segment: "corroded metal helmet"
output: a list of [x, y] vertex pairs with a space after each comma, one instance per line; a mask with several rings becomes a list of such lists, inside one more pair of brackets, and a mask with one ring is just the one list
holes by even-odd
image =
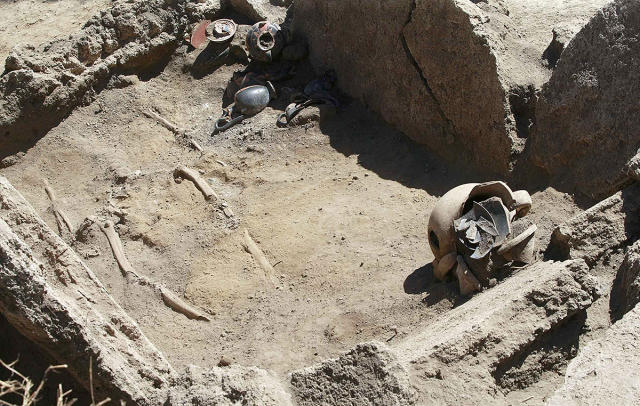
[[247, 34], [246, 40], [246, 44], [250, 55], [253, 59], [264, 62], [270, 62], [279, 55], [284, 45], [285, 39], [280, 27], [274, 23], [266, 21], [262, 21], [253, 25]]
[[442, 196], [436, 204], [430, 215], [428, 227], [428, 236], [429, 244], [435, 258], [433, 262], [435, 276], [441, 279], [456, 263], [456, 234], [454, 228], [454, 221], [471, 208], [474, 201], [480, 201], [492, 197], [499, 197], [506, 208], [510, 211], [515, 211], [519, 217], [526, 215], [531, 207], [531, 197], [527, 191], [521, 190], [513, 192], [504, 182], [498, 181], [491, 182], [463, 184], [452, 189]]

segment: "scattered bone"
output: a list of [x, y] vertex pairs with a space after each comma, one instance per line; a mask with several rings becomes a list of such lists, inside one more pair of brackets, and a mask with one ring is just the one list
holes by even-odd
[[[111, 396], [132, 405], [149, 405], [164, 404], [170, 378], [177, 374], [163, 356], [142, 332], [135, 321], [117, 304], [94, 274], [66, 243], [46, 224], [18, 191], [13, 188], [5, 178], [0, 177], [0, 254], [0, 313], [27, 339], [38, 345], [58, 363], [67, 363], [72, 376], [88, 389], [87, 357], [100, 361], [92, 365], [98, 398]], [[65, 285], [57, 281], [54, 269], [64, 265], [65, 273], [76, 282]]]
[[140, 278], [131, 265], [125, 255], [121, 241], [114, 227], [114, 225], [111, 221], [107, 221], [99, 226], [106, 236], [111, 247], [115, 258], [122, 272], [125, 277], [131, 275], [138, 279]]
[[204, 150], [199, 144], [198, 142], [191, 138], [189, 138], [189, 141], [193, 147], [197, 150], [201, 152], [205, 151]]
[[73, 240], [74, 233], [73, 228], [65, 213], [61, 210], [59, 206], [56, 198], [55, 193], [48, 183], [46, 179], [42, 181], [44, 182], [45, 190], [51, 202], [51, 208], [54, 214], [59, 232], [59, 233], [62, 238], [66, 234], [70, 235], [71, 240]]
[[216, 160], [217, 163], [224, 167], [228, 166], [227, 165], [226, 163], [220, 160]]
[[148, 110], [142, 110], [142, 113], [146, 116], [155, 120], [160, 124], [167, 129], [171, 131], [176, 135], [180, 136], [184, 136], [186, 131], [174, 124], [164, 118], [150, 109]]
[[210, 321], [210, 319], [203, 313], [197, 309], [190, 305], [185, 302], [181, 299], [175, 294], [167, 289], [163, 287], [159, 287], [160, 293], [163, 300], [166, 305], [175, 311], [182, 314], [191, 319]]
[[184, 315], [189, 318], [193, 319], [209, 321], [210, 320], [206, 315], [182, 300], [174, 293], [157, 283], [137, 274], [127, 259], [123, 249], [122, 243], [111, 221], [107, 221], [100, 227], [107, 237], [115, 258], [125, 277], [131, 276], [134, 281], [141, 285], [147, 285], [153, 287], [155, 291], [159, 293], [164, 303], [173, 310]]
[[207, 182], [201, 177], [199, 173], [191, 169], [184, 166], [178, 166], [174, 171], [174, 178], [185, 178], [191, 180], [196, 186], [203, 194], [206, 200], [219, 199], [218, 195], [215, 192]]
[[153, 110], [149, 109], [140, 111], [146, 116], [157, 121], [160, 124], [167, 129], [173, 132], [175, 135], [186, 139], [193, 148], [201, 152], [205, 151], [204, 150], [199, 143], [190, 137], [186, 134], [186, 130], [172, 123], [155, 112]]
[[220, 204], [220, 205], [223, 211], [223, 212], [227, 218], [232, 218], [234, 215], [233, 211], [231, 209], [226, 202], [224, 202]]
[[275, 278], [275, 271], [263, 252], [251, 237], [247, 229], [244, 229], [243, 236], [243, 247], [247, 252], [251, 254], [263, 270], [265, 274], [265, 279], [272, 285], [276, 285]]

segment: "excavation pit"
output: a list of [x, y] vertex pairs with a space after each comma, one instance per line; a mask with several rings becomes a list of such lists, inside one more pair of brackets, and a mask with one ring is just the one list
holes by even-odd
[[[432, 345], [438, 362], [458, 362], [452, 354], [483, 354], [509, 341], [497, 333], [491, 317], [514, 318], [525, 328], [511, 332], [520, 348], [504, 347], [509, 359], [479, 358], [491, 384], [501, 388], [496, 398], [517, 402], [533, 396], [536, 405], [562, 384], [558, 378], [574, 353], [587, 308], [598, 298], [582, 263], [542, 263], [528, 275], [516, 271], [518, 277], [471, 299], [460, 297], [456, 281], [440, 282], [434, 279], [426, 223], [438, 197], [459, 184], [493, 180], [495, 175], [440, 158], [392, 127], [361, 101], [340, 92], [342, 107], [332, 115], [321, 109], [293, 127], [277, 128], [276, 123], [294, 89], [302, 89], [316, 74], [309, 61], [299, 62], [295, 78], [278, 83], [279, 97], [263, 111], [221, 134], [212, 135], [215, 120], [221, 115], [228, 81], [245, 65], [231, 62], [195, 74], [191, 70], [199, 52], [179, 41], [173, 52], [154, 63], [159, 68], [151, 74], [130, 70], [113, 73], [106, 85], [41, 135], [20, 145], [19, 139], [0, 151], [6, 165], [0, 171], [56, 234], [59, 228], [44, 181], [56, 192], [56, 206], [65, 212], [74, 231], [62, 237], [175, 370], [181, 371], [192, 365], [206, 369], [253, 366], [270, 371], [284, 387], [293, 383], [293, 398], [301, 403], [323, 403], [304, 391], [322, 381], [323, 366], [337, 370], [362, 355], [374, 365], [414, 364], [420, 345]], [[593, 203], [535, 181], [516, 186], [530, 190], [534, 204], [529, 217], [538, 226], [537, 247], [547, 248], [552, 230]], [[166, 305], [154, 284], [139, 284], [124, 274], [100, 225], [112, 220], [129, 263], [136, 273], [176, 293], [176, 297], [205, 314], [209, 321], [190, 318]], [[546, 302], [536, 303], [542, 293], [552, 295], [550, 286], [569, 286], [563, 295], [579, 294], [579, 306], [549, 315]], [[442, 381], [453, 369], [429, 364], [421, 367], [421, 378]], [[208, 193], [184, 176], [176, 176], [176, 168], [185, 167], [195, 172], [215, 193]], [[455, 332], [472, 331], [477, 348], [454, 348]], [[571, 345], [554, 345], [564, 330], [571, 330]], [[397, 354], [386, 358], [386, 348], [360, 343], [373, 341], [383, 343]], [[469, 321], [468, 308], [479, 315]], [[438, 342], [438, 334], [452, 341]], [[434, 127], [432, 137], [442, 137]], [[525, 378], [532, 369], [536, 378]], [[473, 400], [486, 401], [485, 394]]]

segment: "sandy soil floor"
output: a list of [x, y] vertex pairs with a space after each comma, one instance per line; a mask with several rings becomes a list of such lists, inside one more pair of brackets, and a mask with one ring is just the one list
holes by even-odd
[[4, 70], [4, 62], [12, 47], [19, 44], [27, 44], [36, 45], [50, 40], [63, 38], [77, 31], [84, 25], [86, 21], [98, 11], [109, 6], [112, 0], [0, 0], [0, 71]]
[[[180, 51], [158, 76], [146, 81], [131, 80], [131, 86], [103, 91], [91, 105], [79, 108], [31, 148], [18, 163], [1, 171], [55, 229], [56, 225], [42, 182], [46, 179], [56, 191], [62, 207], [77, 227], [89, 216], [114, 219], [129, 259], [138, 272], [176, 291], [188, 301], [212, 315], [212, 322], [193, 321], [168, 309], [152, 291], [129, 283], [122, 277], [104, 235], [95, 224], [80, 229], [75, 247], [118, 301], [138, 321], [147, 335], [177, 367], [191, 363], [203, 366], [216, 365], [221, 357], [247, 365], [257, 365], [283, 373], [334, 355], [360, 341], [398, 339], [460, 302], [455, 283], [435, 283], [429, 263], [432, 258], [425, 235], [428, 216], [439, 195], [460, 183], [485, 180], [446, 165], [386, 125], [356, 102], [347, 102], [338, 112], [296, 128], [280, 129], [274, 125], [279, 110], [270, 108], [229, 131], [212, 137], [213, 122], [221, 112], [223, 91], [230, 76], [242, 65], [225, 66], [196, 80], [182, 69], [191, 59]], [[579, 210], [569, 196], [549, 189], [533, 193], [534, 208], [531, 214], [540, 228], [541, 247], [553, 226]], [[176, 182], [172, 173], [177, 164], [197, 168], [235, 215], [227, 217], [218, 202], [207, 201], [191, 181]], [[202, 154], [176, 139], [174, 134], [140, 112], [149, 108], [182, 127], [206, 150]], [[241, 242], [245, 228], [261, 248], [276, 271], [273, 285]], [[307, 73], [279, 87], [299, 88], [311, 77]], [[286, 106], [285, 95], [273, 105]]]

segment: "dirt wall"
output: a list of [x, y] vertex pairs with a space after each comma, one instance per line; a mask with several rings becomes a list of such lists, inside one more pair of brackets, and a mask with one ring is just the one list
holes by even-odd
[[548, 59], [556, 28], [561, 26], [564, 32], [575, 33], [605, 1], [601, 0], [545, 1], [497, 1], [439, 0], [435, 1], [407, 0], [392, 2], [346, 0], [342, 1], [298, 0], [294, 6], [294, 29], [310, 41], [311, 60], [318, 69], [333, 68], [338, 72], [340, 88], [362, 101], [405, 134], [456, 163], [469, 164], [489, 173], [508, 174], [525, 148], [530, 129], [535, 119], [536, 93], [549, 78], [553, 67]]

